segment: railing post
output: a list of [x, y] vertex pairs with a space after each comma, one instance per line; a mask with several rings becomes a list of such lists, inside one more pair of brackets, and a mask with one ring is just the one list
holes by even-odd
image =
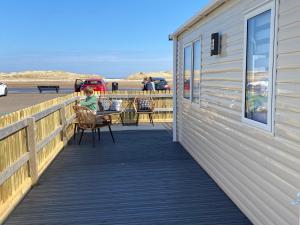
[[30, 157], [29, 162], [30, 170], [30, 174], [32, 182], [32, 185], [35, 185], [38, 179], [38, 165], [37, 160], [36, 141], [35, 122], [35, 118], [31, 117], [30, 116], [27, 120], [28, 125], [26, 129], [27, 137], [27, 144]]
[[60, 115], [60, 123], [62, 127], [62, 131], [61, 135], [64, 146], [66, 146], [68, 141], [67, 136], [66, 118], [66, 113], [65, 109], [66, 105], [65, 102], [62, 107], [59, 109]]

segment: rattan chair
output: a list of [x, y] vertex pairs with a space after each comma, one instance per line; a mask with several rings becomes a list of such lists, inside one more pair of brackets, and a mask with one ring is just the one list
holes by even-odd
[[152, 98], [153, 97], [136, 97], [134, 100], [133, 104], [135, 112], [137, 116], [136, 122], [136, 126], [138, 126], [139, 122], [140, 113], [141, 114], [147, 114], [149, 118], [150, 123], [154, 126], [153, 116], [152, 115], [154, 114], [155, 104]]
[[78, 143], [80, 146], [82, 139], [85, 130], [91, 130], [92, 132], [93, 142], [93, 146], [95, 146], [95, 134], [97, 130], [98, 132], [98, 138], [100, 141], [100, 128], [103, 127], [108, 127], [113, 141], [115, 144], [115, 141], [111, 128], [112, 121], [110, 116], [97, 116], [95, 112], [85, 107], [81, 106], [76, 106], [72, 107], [74, 108], [76, 114], [76, 118], [78, 123], [78, 127], [81, 131], [81, 134], [80, 139]]

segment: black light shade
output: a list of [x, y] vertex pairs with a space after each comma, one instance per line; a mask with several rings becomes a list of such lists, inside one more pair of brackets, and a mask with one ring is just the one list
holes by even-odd
[[213, 33], [211, 36], [211, 56], [218, 55], [221, 53], [221, 37], [220, 33]]

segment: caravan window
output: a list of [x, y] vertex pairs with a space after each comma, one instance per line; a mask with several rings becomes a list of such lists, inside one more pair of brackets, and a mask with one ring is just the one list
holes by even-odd
[[185, 99], [189, 99], [191, 102], [199, 104], [200, 102], [200, 87], [201, 65], [201, 42], [200, 40], [196, 40], [188, 45], [188, 46], [184, 48], [184, 65], [183, 94]]
[[246, 19], [246, 32], [247, 30], [246, 39], [245, 69], [244, 98], [244, 119], [249, 122], [259, 127], [271, 130], [272, 104], [271, 105], [272, 97], [272, 91], [273, 45], [273, 33], [272, 10], [268, 9], [250, 16]]
[[190, 88], [192, 68], [192, 47], [190, 46], [186, 46], [184, 50], [184, 78], [183, 97], [187, 99], [190, 99]]

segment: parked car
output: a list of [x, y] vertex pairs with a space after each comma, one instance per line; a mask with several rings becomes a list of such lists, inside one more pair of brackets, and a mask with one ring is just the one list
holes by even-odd
[[170, 85], [169, 87], [168, 83], [165, 78], [153, 78], [153, 80], [155, 84], [155, 90], [170, 90]]
[[4, 83], [0, 82], [0, 96], [7, 96], [8, 92], [8, 88], [7, 87]]
[[84, 80], [76, 79], [75, 84], [75, 91], [81, 91], [88, 87], [92, 88], [95, 91], [101, 91], [101, 92], [109, 90], [107, 88], [107, 86], [104, 80], [100, 78], [91, 78], [93, 79], [88, 79]]
[[190, 79], [185, 79], [184, 82], [184, 91], [187, 93], [191, 92], [190, 91]]
[[75, 81], [74, 88], [75, 93], [76, 92], [80, 92], [82, 86], [84, 82], [84, 80], [80, 79], [76, 79]]

